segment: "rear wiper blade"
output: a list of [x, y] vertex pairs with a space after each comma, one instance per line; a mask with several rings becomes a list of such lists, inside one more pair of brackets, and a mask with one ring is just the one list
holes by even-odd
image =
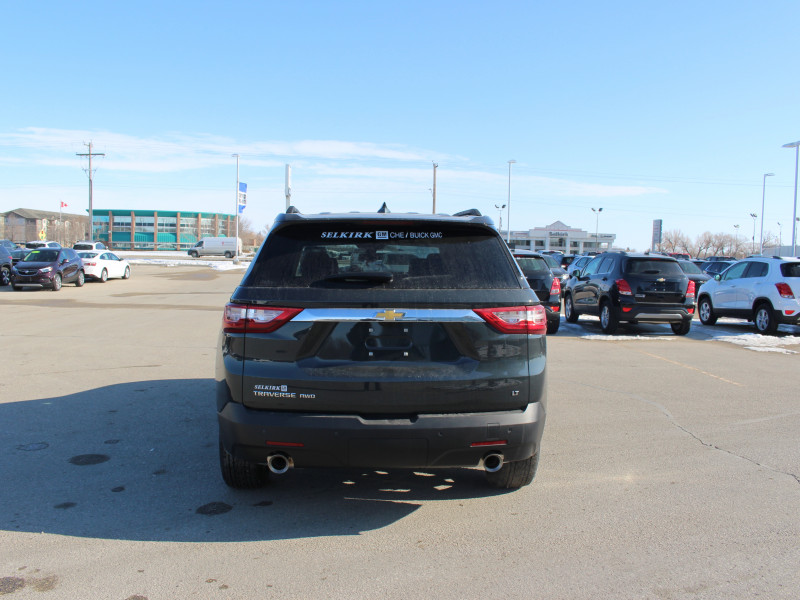
[[393, 273], [382, 271], [366, 271], [362, 272], [341, 273], [325, 277], [324, 281], [365, 282], [372, 282], [387, 283], [393, 281]]

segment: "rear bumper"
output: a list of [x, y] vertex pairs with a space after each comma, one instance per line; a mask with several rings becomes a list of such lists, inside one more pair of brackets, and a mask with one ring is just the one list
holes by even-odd
[[227, 403], [218, 415], [221, 442], [226, 450], [234, 456], [248, 462], [265, 464], [269, 456], [277, 453], [289, 456], [296, 467], [353, 467], [376, 468], [468, 467], [478, 466], [486, 455], [501, 452], [506, 461], [525, 460], [538, 451], [545, 420], [543, 403], [530, 404], [525, 411], [481, 413], [420, 415], [411, 419], [403, 418], [367, 419], [354, 415], [331, 415], [261, 411], [249, 409], [238, 403]]
[[776, 310], [777, 317], [777, 321], [782, 324], [800, 325], [800, 310], [796, 309], [786, 309], [782, 310]]
[[619, 320], [629, 322], [652, 323], [678, 323], [692, 320], [694, 311], [694, 305], [684, 306], [676, 306], [672, 305], [668, 306], [627, 304], [621, 303], [619, 310]]

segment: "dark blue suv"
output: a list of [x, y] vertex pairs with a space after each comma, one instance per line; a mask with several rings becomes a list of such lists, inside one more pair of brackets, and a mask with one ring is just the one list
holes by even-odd
[[221, 473], [225, 482], [236, 489], [264, 485], [270, 473], [281, 474], [293, 467], [421, 468], [483, 466], [490, 486], [518, 489], [534, 480], [545, 419], [546, 387], [546, 318], [544, 309], [490, 219], [473, 210], [453, 215], [366, 213], [304, 215], [292, 208], [278, 218], [225, 308], [216, 361], [217, 406]]

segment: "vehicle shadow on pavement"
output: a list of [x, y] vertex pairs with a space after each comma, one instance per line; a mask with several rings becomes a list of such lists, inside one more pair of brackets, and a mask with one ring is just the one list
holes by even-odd
[[220, 475], [213, 379], [140, 381], [113, 385], [57, 397], [14, 402], [3, 387], [6, 402], [0, 405], [0, 455], [4, 477], [0, 510], [0, 528], [10, 532], [27, 532], [110, 539], [153, 541], [246, 541], [348, 535], [385, 527], [415, 512], [424, 501], [477, 499], [507, 492], [488, 488], [482, 470], [466, 469], [377, 471], [372, 469], [297, 469], [276, 477], [263, 489], [243, 491], [227, 488]]

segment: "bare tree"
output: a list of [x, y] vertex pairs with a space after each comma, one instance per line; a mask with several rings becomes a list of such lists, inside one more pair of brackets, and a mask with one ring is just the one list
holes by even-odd
[[239, 217], [239, 235], [242, 240], [243, 247], [248, 248], [256, 248], [260, 245], [264, 238], [263, 232], [256, 231], [250, 220], [244, 217]]

